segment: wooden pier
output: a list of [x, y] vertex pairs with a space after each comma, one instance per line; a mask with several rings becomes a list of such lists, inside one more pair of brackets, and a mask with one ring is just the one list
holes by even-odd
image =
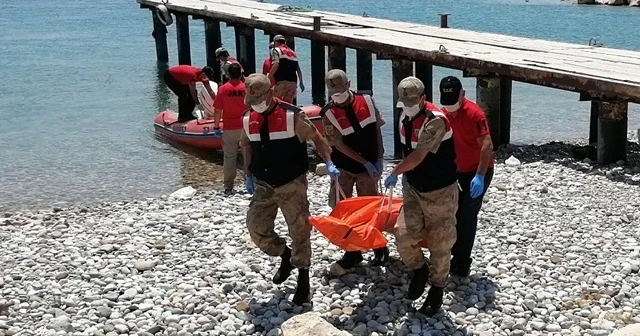
[[[434, 65], [463, 71], [463, 76], [477, 78], [477, 102], [487, 114], [495, 146], [510, 142], [511, 88], [512, 80], [576, 92], [580, 101], [591, 101], [591, 126], [589, 132], [589, 142], [597, 145], [597, 161], [606, 164], [626, 159], [628, 103], [640, 103], [640, 52], [517, 37], [449, 28], [446, 14], [441, 15], [440, 27], [353, 15], [321, 11], [281, 11], [280, 5], [244, 0], [170, 0], [166, 3], [160, 0], [137, 0], [141, 7], [151, 9], [158, 62], [168, 62], [166, 28], [156, 17], [156, 6], [163, 4], [176, 19], [178, 63], [191, 64], [188, 18], [204, 21], [207, 63], [220, 72], [213, 53], [222, 43], [219, 23], [224, 22], [235, 29], [237, 57], [248, 74], [256, 71], [255, 41], [255, 28], [271, 36], [278, 34], [287, 35], [293, 48], [294, 37], [311, 40], [311, 89], [314, 104], [324, 104], [326, 97], [324, 74], [330, 69], [338, 68], [346, 70], [346, 48], [357, 49], [356, 83], [359, 90], [372, 89], [372, 54], [378, 59], [392, 60], [394, 103], [395, 111], [396, 85], [404, 77], [414, 75], [424, 81], [428, 100], [433, 98], [432, 75]], [[399, 113], [394, 113], [394, 157], [401, 154], [398, 135]]]

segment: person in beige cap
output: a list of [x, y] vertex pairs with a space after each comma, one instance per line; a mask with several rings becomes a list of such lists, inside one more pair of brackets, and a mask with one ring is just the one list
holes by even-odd
[[[413, 271], [413, 276], [409, 286], [407, 299], [417, 300], [424, 292], [427, 281], [432, 282], [427, 297], [420, 311], [430, 316], [438, 312], [442, 304], [443, 292], [448, 280], [452, 246], [456, 240], [456, 212], [458, 205], [458, 191], [456, 157], [454, 146], [452, 129], [446, 116], [430, 102], [426, 101], [423, 82], [414, 76], [403, 79], [398, 86], [398, 107], [402, 108], [401, 117], [400, 136], [404, 157], [385, 180], [385, 187], [396, 186], [398, 175], [402, 174], [403, 205], [397, 221], [397, 228], [395, 233], [397, 249], [405, 265]], [[425, 259], [419, 243], [426, 233], [431, 265]]]
[[[307, 173], [309, 166], [306, 141], [311, 140], [326, 163], [330, 174], [337, 177], [340, 173], [330, 159], [330, 148], [313, 124], [300, 108], [275, 98], [268, 77], [262, 74], [252, 74], [245, 79], [246, 92], [245, 103], [252, 107], [243, 115], [243, 130], [240, 141], [244, 155], [245, 185], [248, 192], [253, 194], [246, 217], [246, 224], [252, 241], [266, 254], [281, 257], [280, 265], [273, 278], [275, 284], [283, 283], [289, 276], [294, 267], [298, 269], [297, 289], [292, 301], [298, 305], [308, 302], [310, 293], [309, 278], [309, 269], [311, 256], [309, 212], [309, 203], [307, 197]], [[274, 231], [274, 223], [279, 207], [282, 212], [292, 241], [292, 248], [287, 247], [285, 240]]]
[[287, 102], [292, 103], [297, 95], [297, 82], [299, 80], [301, 92], [305, 89], [301, 70], [298, 63], [297, 54], [286, 45], [286, 38], [282, 35], [276, 35], [273, 40], [274, 47], [271, 51], [271, 68], [268, 74], [269, 79], [275, 81], [275, 96]]
[[[329, 194], [329, 205], [333, 208], [339, 200], [336, 196], [338, 185], [347, 198], [352, 197], [355, 184], [358, 196], [372, 196], [378, 194], [377, 183], [382, 173], [384, 148], [380, 128], [384, 123], [369, 91], [359, 91], [355, 92], [350, 89], [350, 82], [345, 72], [339, 69], [332, 69], [325, 76], [326, 85], [331, 98], [321, 111], [325, 136], [332, 148], [331, 156], [332, 160], [341, 173], [338, 178], [332, 179]], [[351, 268], [363, 261], [362, 251], [351, 251], [345, 253], [341, 259], [335, 263], [344, 270]], [[374, 251], [373, 265], [380, 265], [388, 258], [388, 249], [384, 247]], [[339, 274], [343, 271], [335, 270]]]

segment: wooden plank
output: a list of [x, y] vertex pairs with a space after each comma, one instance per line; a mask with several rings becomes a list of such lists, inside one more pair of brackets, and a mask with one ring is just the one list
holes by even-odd
[[[640, 103], [640, 63], [640, 52], [629, 51], [583, 45], [516, 37], [448, 28], [442, 29], [437, 27], [361, 16], [320, 11], [304, 12], [275, 12], [279, 5], [242, 0], [172, 0], [167, 6], [171, 11], [213, 18], [235, 24], [244, 24], [256, 28], [314, 40], [323, 43], [359, 49], [372, 52], [381, 52], [388, 57], [397, 57], [430, 62], [437, 65], [458, 69], [473, 69], [502, 75], [519, 81], [568, 90], [603, 94], [621, 99]], [[314, 16], [322, 16], [322, 30], [313, 32], [313, 20]], [[141, 4], [149, 6], [160, 4], [162, 0], [136, 0]], [[444, 45], [448, 53], [438, 52], [439, 45]]]

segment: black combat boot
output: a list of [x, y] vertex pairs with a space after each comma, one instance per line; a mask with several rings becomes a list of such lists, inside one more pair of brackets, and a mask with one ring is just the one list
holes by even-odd
[[428, 295], [423, 305], [418, 311], [430, 317], [436, 314], [440, 309], [442, 305], [443, 299], [443, 294], [444, 288], [432, 286], [428, 292]]
[[463, 277], [467, 277], [469, 274], [472, 261], [472, 258], [468, 258], [464, 260], [459, 259], [454, 256], [451, 260], [449, 273], [455, 276]]
[[273, 278], [273, 284], [280, 284], [287, 280], [291, 273], [294, 268], [290, 261], [291, 257], [291, 249], [287, 246], [285, 250], [281, 257], [281, 262], [279, 267], [276, 271]]
[[349, 269], [357, 265], [363, 261], [363, 257], [361, 252], [359, 251], [354, 251], [350, 252], [345, 252], [345, 253], [341, 259], [337, 261], [337, 265], [338, 264], [344, 269]]
[[297, 305], [301, 305], [306, 302], [309, 302], [310, 289], [309, 276], [309, 269], [299, 269], [299, 273], [298, 275], [296, 291], [293, 298], [292, 302]]
[[371, 264], [373, 266], [379, 266], [383, 265], [387, 260], [388, 262], [389, 255], [389, 251], [388, 247], [385, 246], [385, 247], [373, 250], [374, 254], [374, 258], [372, 259]]
[[413, 270], [413, 276], [409, 285], [408, 293], [407, 298], [411, 300], [415, 300], [420, 297], [423, 293], [425, 289], [426, 284], [429, 277], [429, 272], [428, 265], [425, 263], [423, 266], [417, 269]]

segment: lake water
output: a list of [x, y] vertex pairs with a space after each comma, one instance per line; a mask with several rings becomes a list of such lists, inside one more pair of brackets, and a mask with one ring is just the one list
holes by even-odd
[[[3, 9], [0, 13], [0, 70], [0, 116], [0, 211], [48, 206], [150, 197], [168, 193], [186, 184], [199, 188], [219, 186], [220, 156], [208, 153], [188, 153], [156, 139], [152, 124], [154, 115], [165, 108], [176, 108], [177, 100], [158, 78], [150, 12], [139, 8], [134, 0], [95, 1], [81, 0], [3, 0]], [[380, 2], [365, 2], [353, 0], [296, 0], [294, 4], [319, 9], [359, 14], [365, 11], [371, 16], [438, 25], [438, 12], [450, 12], [449, 25], [453, 27], [585, 44], [593, 38], [609, 47], [640, 50], [640, 35], [636, 33], [640, 9], [602, 6], [578, 6], [565, 1], [434, 0], [421, 2], [417, 9], [412, 1]], [[512, 141], [532, 143], [584, 137], [588, 134], [589, 102], [578, 102], [578, 94], [522, 84], [513, 83]], [[392, 118], [390, 61], [375, 61], [374, 66], [376, 99], [386, 117]], [[192, 64], [202, 66], [205, 62], [203, 26], [201, 21], [191, 21]], [[297, 39], [296, 44], [306, 82], [310, 84], [309, 41]], [[259, 65], [267, 54], [267, 37], [256, 32]], [[175, 24], [169, 27], [170, 65], [176, 65]], [[234, 54], [233, 29], [223, 26], [223, 39], [227, 48]], [[630, 105], [630, 130], [640, 126], [639, 106]], [[435, 68], [434, 81], [448, 74], [461, 75], [458, 71]], [[463, 79], [469, 97], [475, 98], [474, 78]], [[384, 127], [388, 154], [391, 148], [392, 125]], [[355, 70], [355, 50], [348, 52], [348, 70]], [[299, 103], [310, 103], [310, 91], [299, 94]]]

